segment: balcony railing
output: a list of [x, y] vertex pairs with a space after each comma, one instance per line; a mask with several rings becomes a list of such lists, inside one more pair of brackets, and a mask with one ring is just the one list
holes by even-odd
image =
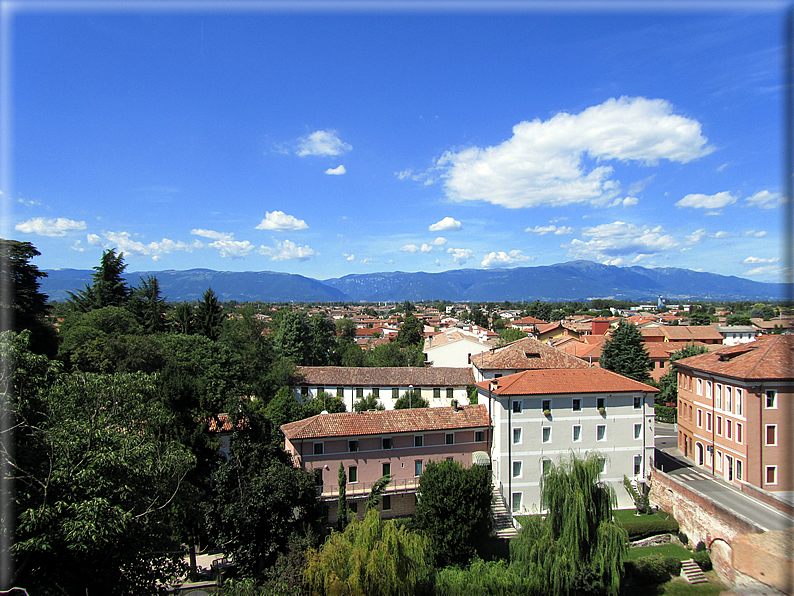
[[[419, 478], [399, 479], [393, 479], [385, 488], [384, 494], [405, 493], [411, 493], [416, 492], [419, 486]], [[352, 483], [348, 482], [346, 486], [346, 497], [367, 496], [376, 482], [356, 482]], [[326, 499], [337, 499], [339, 489], [338, 484], [324, 484], [316, 486], [317, 492], [317, 496]]]

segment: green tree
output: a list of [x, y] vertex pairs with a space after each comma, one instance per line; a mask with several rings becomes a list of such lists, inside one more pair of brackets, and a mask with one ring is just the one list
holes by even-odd
[[693, 305], [690, 310], [689, 317], [689, 324], [693, 326], [707, 326], [711, 324], [711, 317], [702, 306]]
[[0, 288], [5, 289], [0, 291], [0, 328], [18, 332], [26, 329], [30, 330], [30, 348], [37, 353], [53, 356], [57, 350], [57, 337], [54, 328], [46, 322], [45, 318], [48, 312], [47, 295], [40, 292], [40, 284], [39, 279], [47, 276], [46, 272], [41, 272], [38, 267], [30, 263], [33, 258], [41, 254], [31, 243], [0, 239]]
[[642, 382], [649, 382], [652, 363], [643, 342], [642, 335], [637, 327], [622, 320], [611, 338], [605, 342], [599, 362], [602, 368], [615, 372]]
[[185, 334], [192, 334], [195, 329], [195, 312], [193, 306], [187, 302], [183, 302], [176, 306], [173, 315], [173, 321], [175, 330], [180, 333]]
[[376, 509], [382, 498], [386, 488], [393, 478], [392, 474], [387, 474], [375, 481], [372, 486], [366, 500], [366, 509]]
[[312, 335], [310, 326], [305, 313], [298, 311], [288, 311], [280, 317], [275, 338], [276, 351], [284, 358], [289, 358], [297, 365], [304, 365], [310, 357]]
[[141, 283], [132, 293], [128, 307], [134, 314], [139, 323], [146, 333], [156, 333], [165, 331], [165, 298], [161, 296], [159, 282], [156, 276], [149, 275], [145, 280], [141, 277]]
[[422, 343], [424, 338], [423, 331], [423, 323], [414, 315], [409, 313], [405, 318], [401, 326], [395, 339], [395, 343], [401, 347], [418, 345]]
[[510, 543], [511, 568], [525, 580], [528, 593], [561, 596], [572, 596], [583, 592], [600, 593], [617, 596], [623, 571], [623, 563], [628, 551], [628, 537], [626, 532], [612, 521], [612, 511], [616, 498], [612, 488], [598, 478], [604, 464], [596, 452], [583, 459], [574, 456], [555, 465], [543, 476], [541, 483], [542, 501], [549, 512], [544, 518], [533, 516], [526, 518], [517, 536]]
[[752, 323], [749, 316], [736, 314], [732, 314], [727, 316], [726, 321], [726, 325], [731, 326], [747, 326], [752, 325]]
[[489, 535], [492, 488], [489, 471], [485, 467], [475, 465], [466, 469], [457, 462], [440, 461], [428, 463], [420, 479], [419, 491], [421, 496], [417, 502], [414, 524], [429, 537], [432, 552], [437, 566], [458, 565], [467, 563], [475, 553], [477, 544]]
[[86, 312], [90, 310], [110, 306], [123, 306], [129, 298], [131, 291], [122, 275], [126, 266], [124, 262], [123, 253], [116, 254], [116, 248], [104, 251], [99, 266], [94, 267], [95, 272], [92, 276], [92, 284], [86, 286], [85, 290], [79, 290], [76, 294], [68, 292], [70, 297], [69, 301], [75, 310]]
[[340, 460], [338, 472], [338, 492], [337, 515], [337, 529], [341, 532], [343, 532], [348, 523], [349, 510], [346, 495], [346, 486], [347, 480], [343, 462]]
[[342, 398], [323, 391], [318, 393], [315, 397], [305, 401], [303, 405], [304, 413], [303, 417], [307, 417], [322, 413], [324, 411], [330, 413], [346, 412], [346, 406]]
[[670, 355], [668, 371], [659, 379], [659, 392], [655, 395], [656, 415], [658, 416], [662, 413], [668, 413], [662, 408], [667, 408], [667, 403], [672, 403], [671, 409], [673, 410], [668, 417], [675, 416], [677, 408], [677, 371], [674, 364], [677, 360], [709, 352], [707, 346], [692, 344], [674, 352]]
[[500, 346], [528, 337], [528, 334], [521, 330], [513, 327], [506, 327], [499, 335], [498, 345]]
[[385, 410], [385, 408], [381, 402], [370, 393], [354, 402], [354, 411], [358, 412], [374, 410]]
[[309, 322], [311, 329], [311, 336], [308, 352], [307, 366], [321, 366], [332, 365], [336, 352], [336, 327], [334, 321], [323, 313], [317, 313], [310, 317]]
[[225, 318], [223, 310], [215, 293], [210, 286], [204, 293], [195, 313], [195, 319], [196, 327], [199, 333], [214, 341], [220, 337]]
[[757, 303], [752, 306], [749, 312], [749, 316], [752, 318], [762, 318], [766, 321], [770, 320], [778, 315], [774, 307], [761, 303]]
[[335, 320], [335, 325], [337, 336], [337, 341], [341, 344], [349, 344], [354, 343], [356, 336], [356, 326], [353, 320], [348, 318], [343, 318]]
[[273, 399], [269, 403], [265, 411], [265, 415], [271, 422], [274, 429], [278, 429], [284, 424], [305, 418], [303, 405], [296, 399], [290, 387], [282, 387], [278, 391]]
[[434, 570], [428, 561], [428, 540], [422, 535], [408, 531], [404, 526], [398, 526], [392, 521], [382, 521], [376, 509], [370, 508], [363, 520], [354, 517], [343, 532], [333, 532], [318, 551], [312, 549], [308, 551], [304, 579], [306, 589], [311, 595], [324, 596], [343, 594], [354, 596], [398, 596], [414, 594], [431, 594], [434, 580]]
[[406, 391], [406, 392], [396, 400], [395, 399], [394, 409], [425, 408], [429, 407], [429, 401], [422, 397], [420, 391], [416, 389]]

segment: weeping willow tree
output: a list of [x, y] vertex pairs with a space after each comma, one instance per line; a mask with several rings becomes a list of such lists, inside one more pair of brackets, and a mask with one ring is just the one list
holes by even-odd
[[522, 576], [530, 594], [552, 594], [556, 596], [576, 596], [582, 594], [618, 596], [623, 569], [623, 562], [628, 552], [626, 532], [612, 521], [612, 507], [617, 502], [613, 489], [599, 480], [603, 462], [595, 453], [583, 459], [573, 456], [552, 467], [543, 478], [541, 487], [542, 501], [548, 512], [544, 520], [537, 516], [529, 518], [510, 545], [512, 568]]
[[398, 526], [392, 521], [383, 521], [375, 508], [369, 508], [363, 521], [355, 516], [343, 532], [333, 532], [319, 550], [309, 550], [307, 554], [307, 564], [304, 571], [304, 585], [308, 593], [317, 596], [345, 595], [354, 596], [406, 596], [432, 593], [434, 570], [429, 563], [428, 538]]

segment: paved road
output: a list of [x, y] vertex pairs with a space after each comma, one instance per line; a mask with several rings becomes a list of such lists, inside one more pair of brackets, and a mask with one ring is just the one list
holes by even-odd
[[675, 425], [656, 423], [655, 444], [658, 450], [662, 450], [667, 458], [658, 457], [658, 463], [663, 464], [663, 470], [687, 486], [707, 496], [719, 504], [747, 518], [764, 530], [784, 530], [794, 525], [794, 518], [776, 510], [768, 505], [743, 493], [720, 477], [712, 475], [711, 471], [694, 465], [691, 461], [687, 460], [677, 448], [677, 429]]

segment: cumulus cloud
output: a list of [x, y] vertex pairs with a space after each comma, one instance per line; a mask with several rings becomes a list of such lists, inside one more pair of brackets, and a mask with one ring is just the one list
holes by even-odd
[[67, 232], [83, 230], [87, 227], [85, 221], [76, 221], [65, 218], [47, 219], [41, 217], [36, 218], [20, 223], [15, 226], [15, 230], [25, 233], [33, 233], [42, 236], [48, 236], [52, 237], [65, 236]]
[[307, 136], [300, 139], [297, 155], [301, 157], [308, 156], [338, 156], [351, 150], [352, 148], [349, 144], [342, 142], [337, 135], [337, 131], [328, 129], [316, 131]]
[[499, 251], [497, 252], [491, 252], [486, 255], [481, 264], [483, 268], [496, 267], [506, 265], [511, 265], [522, 262], [534, 260], [534, 258], [523, 254], [521, 250], [512, 250], [508, 252]]
[[419, 247], [413, 244], [407, 244], [409, 245], [405, 245], [399, 249], [402, 252], [406, 252], [415, 253], [419, 251]]
[[445, 152], [436, 162], [436, 168], [442, 171], [447, 197], [455, 201], [481, 200], [509, 208], [567, 205], [577, 203], [605, 204], [615, 198], [620, 184], [611, 179], [612, 167], [601, 164], [588, 170], [583, 162], [585, 155], [602, 164], [607, 160], [633, 161], [652, 165], [662, 159], [685, 163], [713, 152], [702, 133], [700, 122], [673, 113], [673, 106], [666, 100], [620, 97], [589, 108], [578, 114], [560, 113], [546, 121], [521, 122], [513, 127], [513, 136], [499, 145], [484, 148], [474, 147]]
[[745, 199], [745, 200], [749, 205], [765, 209], [771, 209], [776, 207], [784, 202], [780, 194], [778, 193], [772, 193], [767, 190], [763, 190]]
[[339, 165], [339, 166], [335, 168], [331, 168], [327, 169], [324, 173], [328, 175], [342, 175], [346, 173], [346, 169], [344, 165]]
[[753, 237], [760, 238], [765, 237], [767, 233], [766, 231], [761, 231], [749, 230], [742, 233], [742, 236], [747, 237]]
[[684, 207], [710, 209], [719, 209], [736, 202], [737, 198], [736, 196], [727, 191], [712, 195], [698, 194], [689, 194], [674, 204], [678, 207]]
[[690, 245], [700, 243], [708, 235], [706, 229], [699, 229], [694, 232], [686, 238], [686, 243]]
[[779, 258], [773, 258], [767, 259], [751, 256], [746, 258], [743, 262], [743, 264], [766, 264], [777, 263], [779, 260]]
[[630, 196], [629, 197], [621, 198], [619, 197], [614, 199], [607, 207], [628, 207], [636, 205], [638, 202], [638, 198]]
[[144, 243], [134, 239], [129, 232], [123, 231], [119, 232], [102, 232], [103, 238], [94, 234], [88, 234], [87, 239], [90, 245], [101, 245], [107, 248], [117, 248], [119, 252], [129, 256], [143, 257], [147, 256], [156, 261], [160, 260], [165, 254], [180, 251], [192, 252], [193, 248], [199, 248], [204, 246], [200, 241], [190, 244], [180, 241], [176, 241], [165, 238], [157, 242]]
[[189, 233], [196, 235], [208, 238], [214, 240], [221, 240], [219, 241], [232, 240], [234, 235], [230, 233], [224, 233], [211, 230], [199, 229], [194, 229]]
[[352, 254], [343, 253], [343, 255], [346, 259], [346, 261], [351, 261], [355, 260], [355, 256], [356, 255]]
[[301, 246], [294, 243], [288, 240], [281, 242], [276, 242], [276, 247], [269, 247], [261, 246], [259, 250], [260, 254], [267, 256], [273, 261], [297, 260], [304, 261], [309, 259], [317, 253], [307, 245]]
[[452, 257], [455, 263], [460, 264], [464, 263], [473, 257], [473, 252], [471, 249], [453, 248], [447, 249], [447, 253], [452, 255]]
[[88, 243], [92, 245], [93, 246], [97, 246], [101, 244], [101, 238], [99, 235], [95, 234], [87, 234], [86, 238]]
[[451, 217], [446, 217], [438, 222], [429, 226], [429, 231], [433, 232], [461, 230], [461, 222], [456, 220]]
[[421, 252], [429, 252], [433, 250], [433, 246], [429, 244], [423, 243], [421, 247]]
[[272, 212], [266, 212], [266, 216], [255, 229], [263, 229], [277, 231], [291, 231], [305, 229], [309, 227], [304, 220], [300, 220], [291, 215], [287, 215], [282, 211], [276, 211]]
[[544, 235], [552, 233], [556, 235], [563, 235], [572, 233], [573, 229], [572, 227], [549, 225], [550, 226], [536, 226], [533, 228], [526, 228], [525, 232], [538, 234], [540, 235]]
[[726, 231], [719, 231], [713, 236], [717, 239], [722, 239], [729, 238], [730, 234]]
[[635, 254], [653, 255], [679, 245], [672, 236], [664, 234], [661, 225], [651, 229], [648, 225], [640, 227], [629, 223], [617, 221], [613, 223], [584, 228], [583, 236], [590, 238], [586, 241], [575, 239], [568, 245], [568, 256], [594, 259], [604, 262], [608, 260]]
[[447, 244], [447, 239], [442, 237], [438, 237], [430, 243], [433, 245], [436, 246], [443, 246]]

